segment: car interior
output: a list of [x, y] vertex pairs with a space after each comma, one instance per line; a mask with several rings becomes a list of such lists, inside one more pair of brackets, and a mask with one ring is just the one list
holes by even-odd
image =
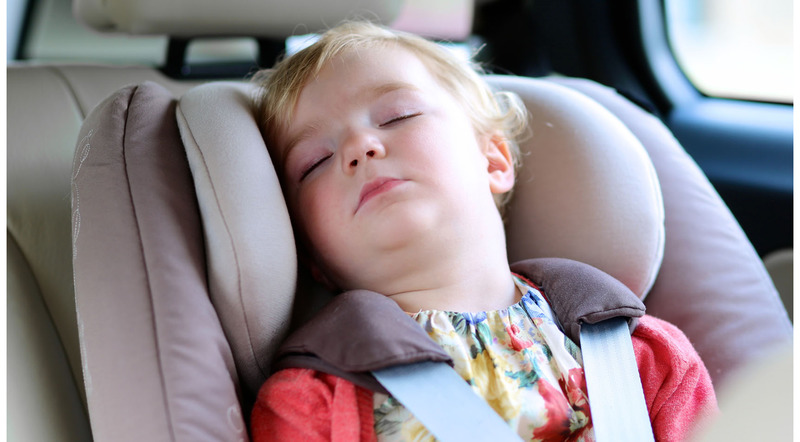
[[[333, 298], [298, 263], [292, 227], [277, 177], [250, 106], [257, 87], [249, 78], [314, 33], [356, 16], [447, 43], [486, 64], [492, 87], [519, 93], [531, 115], [531, 136], [522, 147], [526, 154], [506, 223], [510, 262], [533, 257], [565, 257], [591, 264], [614, 276], [645, 301], [647, 313], [676, 324], [690, 339], [709, 370], [723, 413], [697, 433], [698, 440], [762, 439], [783, 440], [792, 434], [792, 104], [709, 98], [692, 87], [672, 57], [665, 62], [664, 4], [660, 0], [587, 1], [461, 0], [430, 2], [414, 0], [238, 0], [234, 2], [207, 0], [32, 0], [21, 2], [15, 55], [7, 65], [7, 414], [9, 440], [248, 440], [249, 412], [280, 341]], [[81, 46], [70, 56], [38, 49], [48, 32], [65, 36], [86, 33], [106, 46], [82, 45], [81, 36], [59, 44]], [[146, 57], [116, 47], [149, 48]]]

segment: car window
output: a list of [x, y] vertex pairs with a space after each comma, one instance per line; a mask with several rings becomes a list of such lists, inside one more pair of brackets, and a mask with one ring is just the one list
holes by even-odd
[[7, 53], [6, 60], [11, 60], [15, 58], [21, 30], [24, 19], [27, 2], [26, 0], [8, 0], [6, 6], [6, 35]]
[[710, 96], [780, 102], [792, 102], [792, 47], [792, 0], [665, 0], [668, 36], [677, 61], [691, 82], [703, 93]]

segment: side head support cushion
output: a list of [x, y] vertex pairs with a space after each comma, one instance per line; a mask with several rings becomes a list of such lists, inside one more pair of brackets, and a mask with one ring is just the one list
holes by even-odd
[[216, 313], [207, 294], [202, 229], [191, 176], [174, 117], [176, 102], [168, 91], [152, 82], [124, 88], [100, 103], [84, 121], [74, 159], [72, 183], [74, 277], [83, 369], [93, 435], [96, 440], [239, 440], [247, 438], [238, 395], [238, 381], [233, 358]]
[[487, 79], [495, 89], [513, 91], [523, 100], [530, 114], [531, 134], [521, 145], [523, 166], [517, 177], [514, 196], [507, 210], [507, 225], [506, 230], [510, 263], [530, 258], [549, 257], [568, 258], [592, 265], [615, 277], [643, 300], [652, 286], [660, 268], [665, 242], [663, 205], [659, 183], [653, 166], [643, 146], [624, 124], [606, 109], [586, 96], [558, 84], [538, 79], [488, 75]]
[[288, 331], [297, 282], [297, 262], [293, 232], [279, 182], [251, 110], [250, 101], [254, 85], [219, 81], [196, 87], [182, 97], [177, 110], [178, 122], [192, 172], [204, 228], [210, 295], [230, 344], [247, 394], [255, 394], [269, 375], [272, 357]]
[[762, 262], [737, 221], [698, 166], [660, 120], [635, 105], [612, 89], [587, 80], [562, 78], [555, 78], [550, 80], [579, 91], [602, 105], [616, 115], [642, 143], [653, 162], [662, 186], [665, 211], [666, 242], [662, 267], [646, 302], [648, 312], [678, 326], [689, 338], [708, 368], [716, 389], [725, 384], [730, 375], [749, 362], [771, 357], [775, 347], [791, 345], [793, 332], [792, 325], [775, 288]]

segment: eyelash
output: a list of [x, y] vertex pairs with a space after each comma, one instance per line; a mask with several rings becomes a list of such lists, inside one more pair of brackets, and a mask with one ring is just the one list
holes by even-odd
[[412, 113], [393, 118], [384, 123], [380, 124], [379, 127], [384, 127], [389, 126], [395, 123], [408, 119], [418, 116], [422, 114], [422, 112], [415, 112], [413, 113]]
[[302, 181], [312, 172], [319, 166], [333, 155], [331, 154], [327, 154], [314, 162], [307, 168], [303, 171], [299, 180]]

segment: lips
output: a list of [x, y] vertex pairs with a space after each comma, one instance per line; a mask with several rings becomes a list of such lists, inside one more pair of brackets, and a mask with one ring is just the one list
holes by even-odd
[[362, 188], [359, 199], [359, 202], [356, 209], [356, 212], [365, 204], [370, 200], [375, 197], [390, 190], [399, 185], [405, 182], [405, 180], [395, 178], [383, 177], [379, 177], [365, 184]]

